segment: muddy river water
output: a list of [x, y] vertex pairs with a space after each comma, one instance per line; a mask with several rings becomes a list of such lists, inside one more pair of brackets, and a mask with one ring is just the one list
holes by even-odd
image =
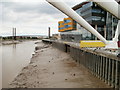
[[0, 51], [2, 51], [2, 88], [7, 88], [10, 82], [19, 74], [23, 67], [27, 66], [29, 64], [30, 60], [31, 56], [32, 58], [32, 53], [34, 53], [35, 47], [35, 41], [26, 41], [24, 42], [23, 42], [19, 44], [6, 45], [0, 46], [2, 50], [1, 49]]

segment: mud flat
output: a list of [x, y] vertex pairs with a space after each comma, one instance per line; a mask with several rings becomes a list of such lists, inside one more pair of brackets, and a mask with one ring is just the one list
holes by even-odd
[[31, 59], [31, 60], [30, 64], [26, 67], [24, 67], [20, 73], [9, 86], [11, 88], [110, 88], [110, 87], [100, 80], [92, 75], [88, 70], [81, 65], [77, 64], [71, 57], [68, 53], [63, 52], [55, 48], [54, 48], [50, 45], [46, 45], [41, 42], [39, 43], [37, 43], [37, 45], [35, 53]]
[[22, 41], [3, 41], [2, 40], [1, 45], [6, 45], [17, 44], [21, 42]]

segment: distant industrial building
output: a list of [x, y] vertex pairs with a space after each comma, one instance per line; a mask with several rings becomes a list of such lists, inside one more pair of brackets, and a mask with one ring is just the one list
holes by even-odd
[[[92, 26], [103, 36], [108, 40], [112, 40], [113, 36], [114, 38], [116, 28], [117, 28], [118, 19], [114, 16], [108, 12], [104, 10], [96, 4], [93, 2], [83, 2], [73, 7], [74, 12], [75, 11], [81, 16]], [[99, 39], [92, 34], [86, 30], [81, 26], [73, 20], [69, 18], [65, 18], [67, 19], [64, 19], [64, 21], [60, 21], [58, 24], [59, 30], [61, 37], [62, 40], [69, 41], [80, 42], [80, 40], [95, 40]], [[73, 23], [74, 22], [74, 24], [72, 23], [70, 23], [70, 19]], [[68, 27], [73, 27], [74, 26], [74, 28], [70, 28]], [[118, 3], [120, 3], [119, 1]], [[109, 2], [108, 3], [109, 5]]]

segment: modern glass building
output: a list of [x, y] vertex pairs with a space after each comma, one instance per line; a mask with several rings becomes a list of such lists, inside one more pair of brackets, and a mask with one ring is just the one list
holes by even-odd
[[[113, 36], [114, 38], [116, 27], [117, 27], [118, 19], [114, 16], [108, 12], [104, 10], [96, 4], [93, 2], [85, 2], [81, 3], [73, 7], [74, 12], [75, 11], [81, 16], [92, 26], [103, 36], [108, 40], [112, 40]], [[97, 37], [96, 37], [92, 34], [86, 30], [81, 26], [78, 24], [76, 24], [76, 28], [77, 27], [75, 31], [68, 31], [70, 30], [63, 32], [61, 32], [61, 39], [63, 40], [72, 41], [79, 42], [81, 40], [97, 40]]]

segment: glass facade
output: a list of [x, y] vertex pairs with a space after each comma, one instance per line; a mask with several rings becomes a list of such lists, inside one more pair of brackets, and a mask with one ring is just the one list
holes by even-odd
[[[115, 31], [117, 26], [118, 20], [117, 18], [112, 15], [108, 12], [104, 10], [96, 4], [93, 2], [84, 2], [80, 4], [75, 6], [74, 8], [73, 6], [73, 10], [74, 10], [81, 16], [93, 27], [104, 37], [108, 40], [112, 40], [112, 39], [115, 35]], [[73, 25], [74, 28], [75, 26], [77, 30], [75, 31], [61, 32], [61, 36], [62, 40], [66, 40], [71, 41], [80, 42], [80, 40], [95, 40], [99, 38], [96, 37], [85, 29], [85, 27], [84, 29], [81, 25], [77, 24], [78, 25]], [[69, 20], [65, 20], [65, 22], [69, 23], [70, 22]], [[68, 25], [64, 27], [66, 27], [66, 28], [71, 26]]]
[[81, 15], [81, 9], [83, 8], [80, 8], [75, 11], [80, 15]]
[[115, 31], [117, 27], [118, 21], [118, 20], [115, 16], [111, 15], [108, 11], [107, 16], [106, 22], [107, 32], [107, 38], [108, 40], [112, 40], [112, 37], [113, 39], [115, 35]]
[[[103, 36], [105, 36], [104, 29], [104, 28], [106, 25], [106, 13], [108, 12], [105, 11], [97, 5], [95, 3], [91, 2], [86, 2], [88, 3], [81, 6], [83, 7], [79, 7], [82, 9], [80, 9], [81, 11], [80, 12], [82, 17], [92, 26]], [[87, 39], [92, 40], [93, 40], [97, 39], [94, 35], [90, 33], [86, 30], [85, 29], [81, 29], [82, 35], [82, 39], [85, 40], [89, 40]], [[79, 14], [78, 11], [77, 13]]]
[[88, 2], [88, 3], [82, 6], [82, 10], [85, 10], [92, 7], [93, 5], [93, 3], [92, 2]]

